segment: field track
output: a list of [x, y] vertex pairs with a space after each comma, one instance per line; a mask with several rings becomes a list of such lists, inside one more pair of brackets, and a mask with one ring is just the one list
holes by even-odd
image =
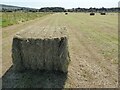
[[[118, 83], [118, 33], [117, 14], [110, 14], [105, 16], [101, 16], [98, 14], [95, 16], [91, 16], [90, 17], [88, 13], [71, 13], [67, 15], [64, 15], [64, 13], [58, 13], [42, 17], [39, 19], [33, 20], [16, 25], [11, 26], [3, 28], [2, 31], [2, 58], [3, 86], [6, 87], [30, 87], [28, 86], [35, 87], [81, 87], [79, 88], [90, 87], [94, 88], [101, 87], [117, 87]], [[22, 74], [20, 77], [20, 74], [15, 75], [15, 73], [11, 70], [7, 70], [12, 66], [11, 49], [12, 39], [14, 34], [18, 31], [22, 30], [25, 28], [29, 28], [29, 30], [32, 26], [36, 26], [36, 29], [38, 26], [45, 27], [51, 29], [52, 26], [56, 27], [61, 26], [66, 26], [68, 30], [69, 40], [69, 49], [71, 61], [69, 67], [69, 71], [67, 77], [62, 76], [61, 74], [56, 76], [51, 74], [49, 75], [33, 75], [34, 73], [30, 72], [27, 76], [27, 73], [28, 72], [24, 73], [24, 77], [26, 74], [25, 82], [18, 80], [18, 79], [22, 78]], [[30, 75], [33, 81], [29, 83], [29, 76], [28, 76], [29, 75]], [[50, 80], [47, 80], [49, 76]]]

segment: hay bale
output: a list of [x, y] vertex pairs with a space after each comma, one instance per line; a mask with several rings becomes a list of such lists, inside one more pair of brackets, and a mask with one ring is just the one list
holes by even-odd
[[66, 15], [68, 15], [67, 11], [65, 14]]
[[103, 13], [99, 13], [102, 15], [106, 15], [106, 13], [102, 12]]
[[18, 33], [14, 36], [13, 41], [12, 48], [12, 52], [13, 64], [16, 70], [21, 71], [26, 69], [39, 70], [56, 70], [64, 72], [67, 72], [68, 70], [68, 65], [70, 60], [69, 56], [68, 47], [68, 42], [67, 31], [65, 27], [61, 28], [62, 27], [54, 28], [56, 27], [49, 28], [45, 27], [47, 28], [39, 28], [35, 30], [34, 28], [30, 30], [25, 30]]
[[91, 14], [90, 12], [90, 16], [92, 16], [96, 14], [92, 12]]

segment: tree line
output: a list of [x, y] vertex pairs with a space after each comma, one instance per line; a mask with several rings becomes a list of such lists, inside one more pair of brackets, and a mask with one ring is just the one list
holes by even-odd
[[5, 12], [14, 12], [18, 11], [27, 12], [120, 12], [120, 7], [112, 8], [103, 8], [105, 7], [99, 8], [91, 8], [93, 7], [87, 8], [83, 8], [77, 7], [79, 8], [66, 9], [62, 7], [44, 7], [39, 9], [31, 8], [22, 7], [18, 7], [12, 6], [14, 7], [7, 5], [3, 5], [1, 6], [2, 8], [0, 11]]
[[93, 7], [87, 8], [82, 8], [78, 7], [78, 8], [67, 9], [68, 12], [120, 12], [120, 8], [116, 7], [118, 8], [103, 8], [105, 7], [99, 8], [91, 8]]

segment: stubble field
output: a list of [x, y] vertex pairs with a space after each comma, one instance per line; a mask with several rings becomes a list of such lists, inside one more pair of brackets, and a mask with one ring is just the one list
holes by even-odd
[[[111, 88], [116, 87], [118, 87], [118, 21], [118, 17], [117, 13], [108, 13], [107, 15], [103, 16], [102, 16], [98, 13], [94, 16], [90, 16], [89, 13], [68, 13], [70, 14], [66, 15], [63, 13], [54, 13], [56, 14], [47, 15], [43, 17], [33, 20], [25, 22], [15, 25], [3, 28], [2, 31], [2, 66], [3, 86], [4, 88], [9, 87], [44, 87], [50, 87], [55, 88], [53, 87], [72, 88], [70, 87], [75, 88], [77, 87], [82, 88], [92, 88], [107, 87]], [[68, 72], [68, 74], [62, 74], [58, 72], [48, 72], [42, 71], [38, 72], [30, 71], [32, 72], [27, 71], [22, 73], [19, 73], [14, 71], [12, 66], [11, 49], [13, 35], [17, 32], [26, 28], [30, 28], [34, 26], [38, 26], [45, 27], [51, 29], [54, 25], [54, 27], [63, 26], [67, 27], [69, 39], [68, 40], [69, 46], [69, 50], [71, 61], [69, 65]]]

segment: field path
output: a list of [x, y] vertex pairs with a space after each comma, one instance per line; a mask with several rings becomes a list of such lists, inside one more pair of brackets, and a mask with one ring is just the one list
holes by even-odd
[[[77, 87], [82, 88], [86, 87], [87, 88], [91, 88], [106, 87], [113, 88], [118, 86], [118, 55], [118, 42], [117, 31], [118, 33], [117, 24], [117, 16], [115, 13], [112, 17], [111, 15], [103, 16], [97, 15], [93, 17], [91, 17], [87, 14], [81, 13], [75, 14], [77, 13], [71, 13], [67, 15], [64, 15], [64, 13], [57, 13], [52, 15], [46, 16], [36, 20], [30, 21], [26, 23], [18, 25], [11, 26], [9, 27], [3, 28], [3, 41], [2, 39], [3, 53], [2, 57], [3, 61], [2, 63], [3, 65], [2, 69], [3, 75], [10, 68], [12, 64], [11, 59], [12, 61], [11, 54], [11, 48], [12, 40], [13, 36], [17, 31], [24, 30], [24, 28], [30, 29], [31, 27], [35, 26], [35, 28], [43, 27], [48, 28], [51, 30], [53, 26], [54, 27], [63, 26], [67, 27], [68, 31], [69, 41], [69, 49], [71, 61], [69, 67], [69, 71], [67, 77], [62, 76], [61, 74], [56, 76], [52, 74], [48, 75], [39, 76], [39, 75], [34, 76], [31, 74], [29, 75], [33, 76], [32, 80], [35, 79], [33, 82], [29, 83], [30, 86], [37, 87], [70, 87], [75, 88]], [[14, 75], [12, 77], [9, 72], [10, 77], [5, 77], [5, 81], [6, 80], [3, 84], [4, 87], [23, 87], [22, 86], [21, 82], [15, 86], [14, 83], [19, 81], [14, 81], [14, 82], [10, 84], [9, 81], [11, 81]], [[47, 31], [46, 33], [47, 35], [51, 32]], [[49, 76], [50, 80], [46, 80]], [[22, 85], [24, 87], [28, 87], [26, 86]]]

